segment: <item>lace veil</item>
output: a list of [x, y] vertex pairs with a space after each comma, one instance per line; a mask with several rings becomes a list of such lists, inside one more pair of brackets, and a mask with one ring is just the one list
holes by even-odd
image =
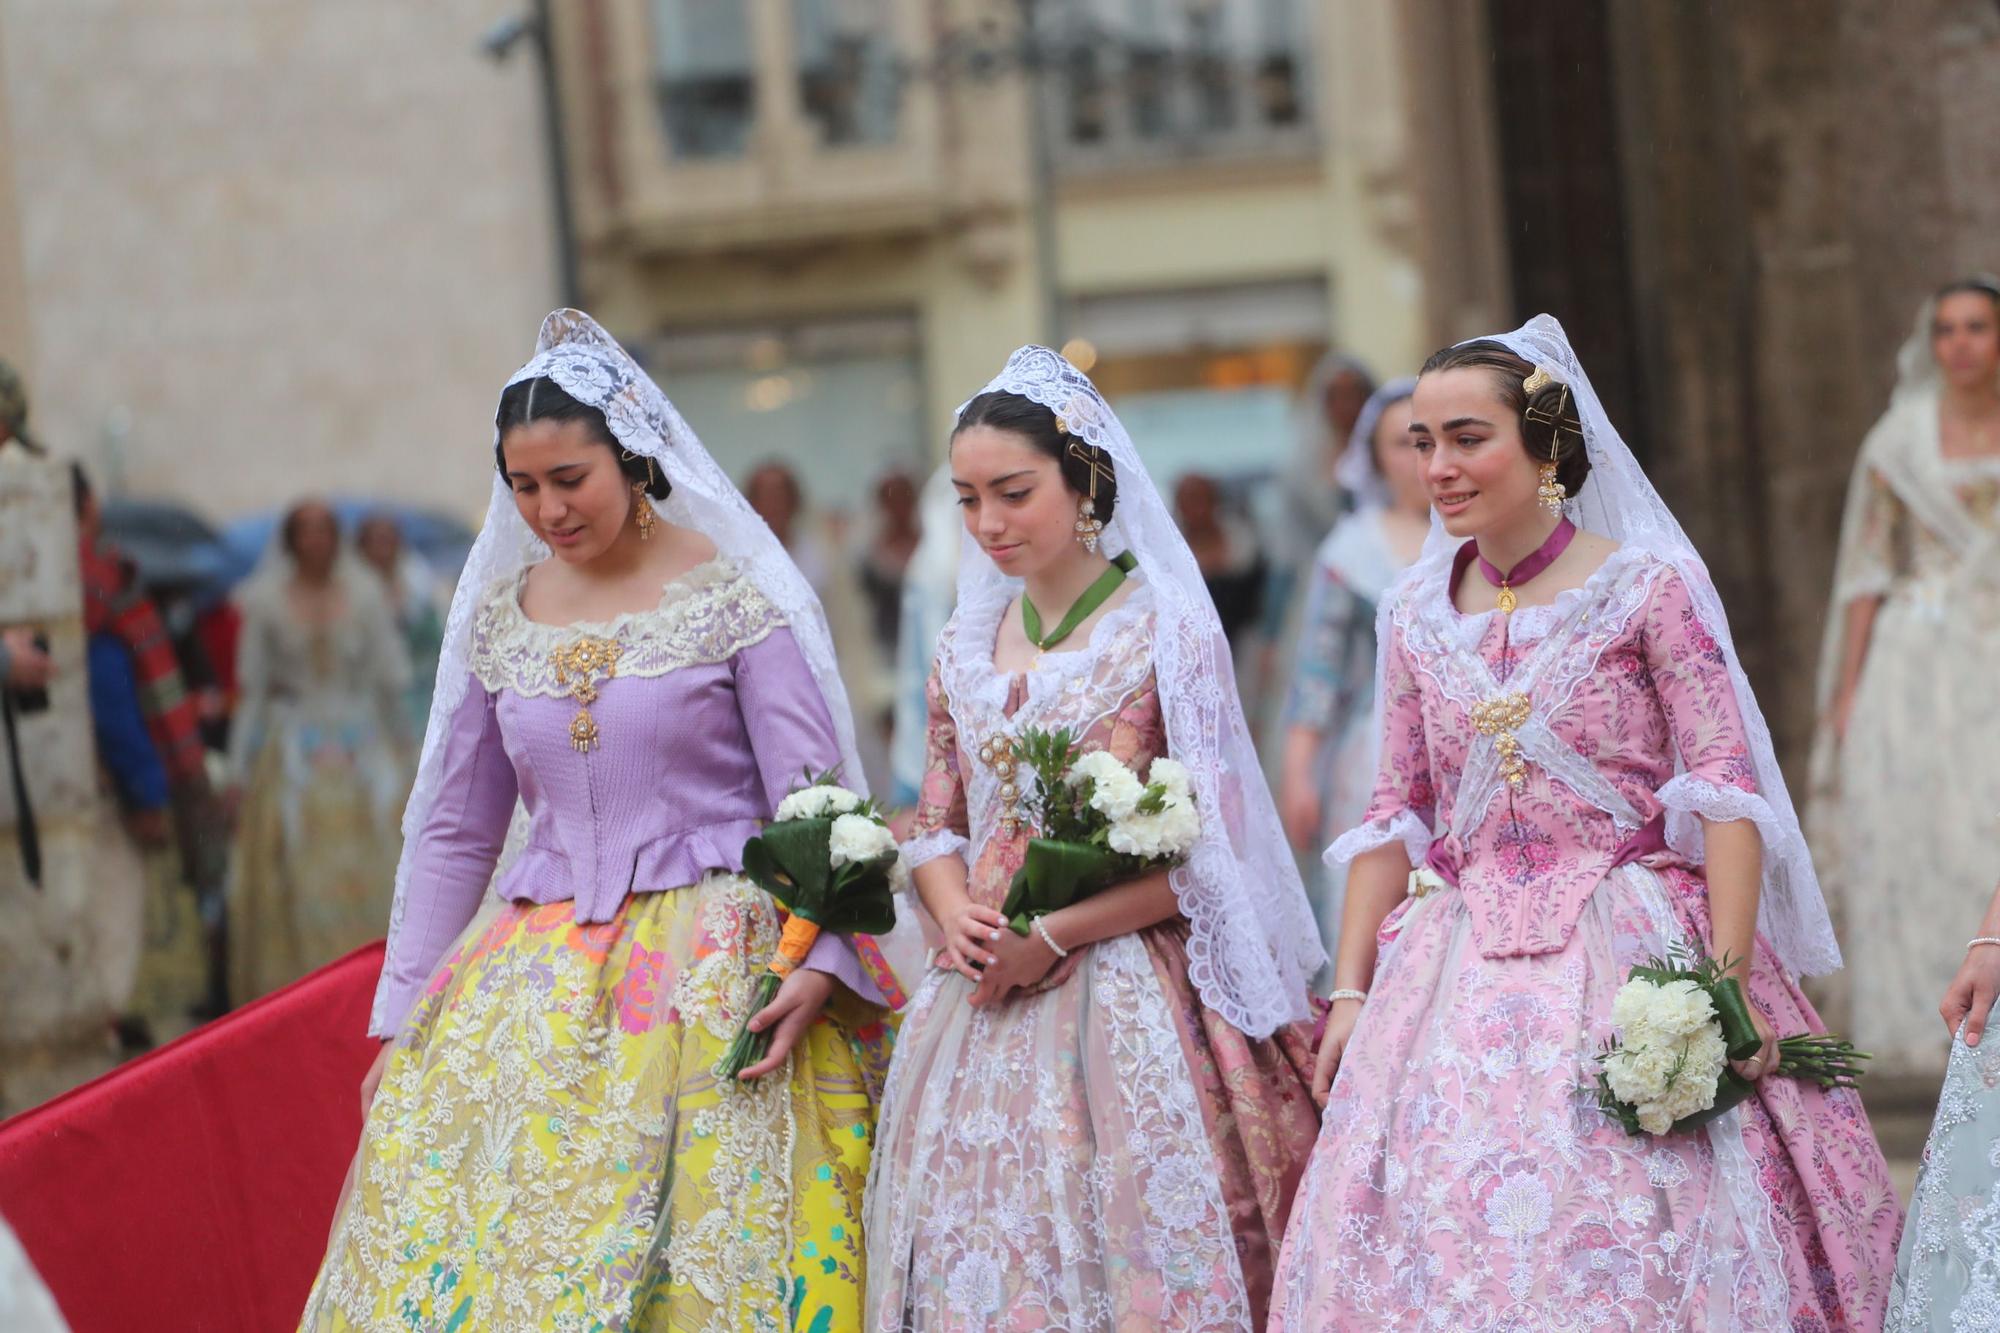
[[1351, 497], [1356, 511], [1385, 507], [1390, 501], [1388, 486], [1373, 455], [1373, 436], [1385, 412], [1393, 405], [1411, 397], [1416, 381], [1414, 376], [1394, 378], [1380, 385], [1371, 393], [1357, 418], [1348, 443], [1335, 465], [1335, 477], [1342, 491]]
[[[1569, 387], [1581, 420], [1591, 468], [1585, 484], [1569, 504], [1569, 515], [1580, 527], [1650, 554], [1674, 568], [1688, 588], [1695, 609], [1723, 651], [1751, 750], [1758, 795], [1706, 785], [1692, 792], [1682, 776], [1672, 780], [1682, 794], [1668, 801], [1668, 843], [1697, 861], [1703, 853], [1698, 815], [1719, 819], [1754, 819], [1764, 840], [1759, 927], [1788, 971], [1816, 976], [1840, 968], [1840, 952], [1798, 818], [1777, 760], [1771, 734], [1741, 665], [1723, 606], [1700, 556], [1610, 422], [1559, 322], [1545, 313], [1494, 339]], [[1391, 616], [1405, 591], [1444, 577], [1460, 544], [1435, 517], [1422, 556], [1383, 600], [1378, 615], [1378, 714], [1384, 694], [1383, 673], [1391, 640]]]
[[[1845, 644], [1846, 607], [1853, 600], [1889, 592], [1892, 573], [1862, 553], [1871, 489], [1878, 481], [1892, 490], [1911, 515], [1967, 564], [1979, 563], [1986, 534], [1957, 498], [1940, 446], [1938, 426], [1942, 377], [1930, 342], [1937, 301], [1932, 297], [1921, 304], [1912, 330], [1897, 353], [1898, 378], [1887, 409], [1868, 433], [1859, 452], [1845, 502], [1833, 590], [1823, 638], [1817, 692], [1818, 716], [1825, 718], [1837, 687]], [[1815, 747], [1815, 784], [1830, 780], [1833, 742], [1824, 725]]]
[[[1258, 1038], [1308, 1014], [1308, 985], [1325, 960], [1301, 881], [1281, 829], [1236, 691], [1230, 650], [1198, 566], [1124, 428], [1092, 382], [1056, 351], [1030, 345], [1017, 351], [983, 391], [1020, 394], [1054, 411], [1072, 435], [1108, 453], [1115, 472], [1118, 498], [1101, 547], [1108, 556], [1130, 550], [1155, 599], [1153, 663], [1171, 754], [1189, 768], [1203, 819], [1201, 843], [1170, 879], [1190, 925], [1189, 974], [1205, 1003], [1240, 1030]], [[1018, 593], [1021, 581], [1005, 576], [969, 535], [963, 541], [957, 581], [960, 607], [1003, 605]]]
[[[537, 377], [550, 377], [576, 400], [600, 409], [623, 449], [652, 459], [671, 483], [672, 495], [654, 506], [669, 521], [701, 532], [754, 583], [786, 620], [822, 693], [839, 739], [845, 785], [865, 792], [865, 777], [855, 747], [852, 719], [838, 671], [828, 622], [816, 595], [769, 528], [747, 503], [665, 395], [620, 345], [588, 315], [572, 308], [553, 311], [542, 324], [534, 357], [508, 378], [507, 385]], [[432, 707], [417, 775], [403, 819], [404, 849], [398, 869], [389, 931], [393, 939], [401, 923], [414, 848], [437, 794], [444, 737], [469, 685], [472, 627], [482, 595], [495, 582], [551, 555], [520, 518], [506, 483], [495, 474], [486, 521], [470, 553], [448, 613]], [[380, 1031], [383, 997], [379, 989], [372, 1023]]]

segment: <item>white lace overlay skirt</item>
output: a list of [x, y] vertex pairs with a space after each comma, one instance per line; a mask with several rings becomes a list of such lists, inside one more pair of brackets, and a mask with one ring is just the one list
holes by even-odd
[[1210, 1139], [1165, 990], [1140, 939], [1126, 935], [1095, 946], [1082, 967], [1060, 987], [984, 1009], [970, 1007], [971, 983], [953, 972], [932, 971], [906, 1010], [890, 1072], [865, 1207], [871, 1327], [892, 1330], [1249, 1330], [1250, 1310]]

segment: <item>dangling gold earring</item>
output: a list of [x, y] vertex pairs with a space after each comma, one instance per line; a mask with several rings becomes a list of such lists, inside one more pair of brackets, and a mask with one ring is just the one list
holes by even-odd
[[642, 541], [649, 540], [658, 522], [647, 493], [648, 483], [635, 481], [632, 485], [634, 496], [634, 516], [639, 536]]
[[[657, 525], [657, 516], [651, 504], [648, 492], [655, 478], [655, 460], [648, 454], [646, 458], [648, 476], [645, 481], [630, 483], [635, 497], [633, 515], [641, 541], [649, 540]], [[628, 449], [621, 449], [621, 458], [625, 461], [635, 461], [641, 456]]]
[[1558, 480], [1558, 465], [1553, 460], [1539, 465], [1540, 482], [1537, 492], [1538, 499], [1543, 507], [1553, 513], [1561, 513], [1567, 498], [1566, 488]]
[[[1534, 421], [1547, 424], [1551, 432], [1551, 458], [1539, 466], [1538, 502], [1551, 513], [1561, 513], [1567, 498], [1566, 488], [1558, 480], [1559, 469], [1557, 455], [1560, 442], [1561, 409], [1568, 399], [1568, 387], [1563, 384], [1556, 413], [1549, 414], [1531, 405], [1524, 411], [1524, 421]], [[1523, 390], [1530, 400], [1543, 388], [1556, 381], [1547, 371], [1538, 366], [1524, 379]]]
[[1073, 440], [1070, 449], [1072, 453], [1084, 458], [1090, 466], [1089, 492], [1083, 500], [1074, 526], [1077, 539], [1087, 551], [1094, 554], [1097, 549], [1105, 524], [1096, 517], [1095, 498], [1098, 476], [1098, 470], [1095, 460], [1081, 453], [1077, 444]]

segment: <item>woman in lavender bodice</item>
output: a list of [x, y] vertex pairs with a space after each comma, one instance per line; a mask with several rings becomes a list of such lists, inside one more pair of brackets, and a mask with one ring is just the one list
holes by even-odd
[[[560, 310], [545, 323], [536, 357], [511, 379], [498, 409], [494, 505], [453, 604], [372, 1025], [385, 1046], [363, 1090], [368, 1124], [304, 1326], [565, 1329], [855, 1327], [863, 1298], [859, 1203], [888, 1046], [883, 1006], [894, 985], [868, 945], [826, 935], [752, 1023], [774, 1032], [768, 1056], [731, 1083], [713, 1073], [779, 940], [775, 903], [740, 874], [742, 847], [807, 771], [858, 770], [823, 615], [805, 582], [651, 381], [587, 315]], [[487, 890], [518, 801], [528, 817], [523, 848]]]
[[[1196, 564], [1118, 421], [1086, 377], [1049, 349], [1026, 347], [959, 413], [949, 467], [966, 519], [957, 608], [942, 636], [929, 690], [928, 769], [904, 859], [946, 942], [900, 1028], [867, 1198], [871, 1330], [1250, 1331], [1261, 1324], [1284, 1221], [1317, 1125], [1309, 1091], [1308, 979], [1323, 959], [1304, 894], [1252, 753], [1220, 625]], [[1105, 751], [1139, 772], [1167, 753], [1189, 770], [1202, 830], [1187, 864], [1130, 878], [1040, 917], [1019, 935], [999, 912], [1029, 840], [1014, 746], [1030, 729], [1071, 731], [1084, 751]]]
[[[1427, 363], [1414, 395], [1412, 430], [1440, 521], [1424, 556], [1384, 601], [1378, 690], [1384, 730], [1376, 791], [1366, 819], [1327, 853], [1353, 865], [1315, 1091], [1327, 1099], [1319, 1145], [1299, 1193], [1272, 1302], [1274, 1331], [1551, 1328], [1860, 1330], [1880, 1327], [1900, 1219], [1895, 1191], [1856, 1094], [1771, 1076], [1774, 1035], [1822, 1030], [1795, 977], [1837, 966], [1839, 957], [1790, 803], [1707, 573], [1605, 418], [1559, 326], [1544, 315], [1512, 335], [1446, 348]], [[1735, 1070], [1758, 1083], [1753, 1099], [1696, 1131], [1631, 1136], [1596, 1105], [1596, 1056], [1611, 1034], [1611, 1000], [1637, 962], [1697, 948], [1730, 963], [1751, 999], [1764, 1047]]]

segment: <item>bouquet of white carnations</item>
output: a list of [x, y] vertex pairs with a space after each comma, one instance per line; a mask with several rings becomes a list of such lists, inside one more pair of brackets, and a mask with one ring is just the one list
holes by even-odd
[[822, 930], [882, 935], [894, 926], [893, 894], [907, 877], [894, 837], [875, 802], [833, 783], [831, 773], [814, 777], [780, 801], [773, 821], [743, 847], [743, 873], [766, 891], [789, 913], [777, 949], [762, 973], [739, 1030], [717, 1068], [718, 1075], [731, 1080], [765, 1055], [771, 1033], [747, 1031], [748, 1019], [772, 1002], [783, 979], [801, 967]]
[[[1762, 1044], [1738, 980], [1727, 973], [1731, 964], [1698, 955], [1678, 962], [1655, 958], [1634, 970], [1613, 1001], [1612, 1019], [1621, 1036], [1602, 1051], [1597, 1079], [1599, 1106], [1631, 1134], [1660, 1134], [1696, 1128], [1744, 1101], [1756, 1087], [1729, 1068], [1729, 1062], [1753, 1056]], [[1778, 1065], [1766, 1075], [1803, 1078], [1827, 1087], [1853, 1087], [1868, 1056], [1833, 1034], [1800, 1034], [1778, 1042]]]
[[1162, 756], [1153, 760], [1144, 779], [1106, 750], [1081, 753], [1072, 732], [1028, 729], [1015, 742], [1012, 752], [1032, 777], [1032, 792], [1026, 796], [1035, 829], [1001, 910], [1015, 931], [1025, 936], [1033, 918], [1065, 907], [1109, 885], [1185, 859], [1199, 839], [1200, 825], [1188, 772], [1178, 761]]

